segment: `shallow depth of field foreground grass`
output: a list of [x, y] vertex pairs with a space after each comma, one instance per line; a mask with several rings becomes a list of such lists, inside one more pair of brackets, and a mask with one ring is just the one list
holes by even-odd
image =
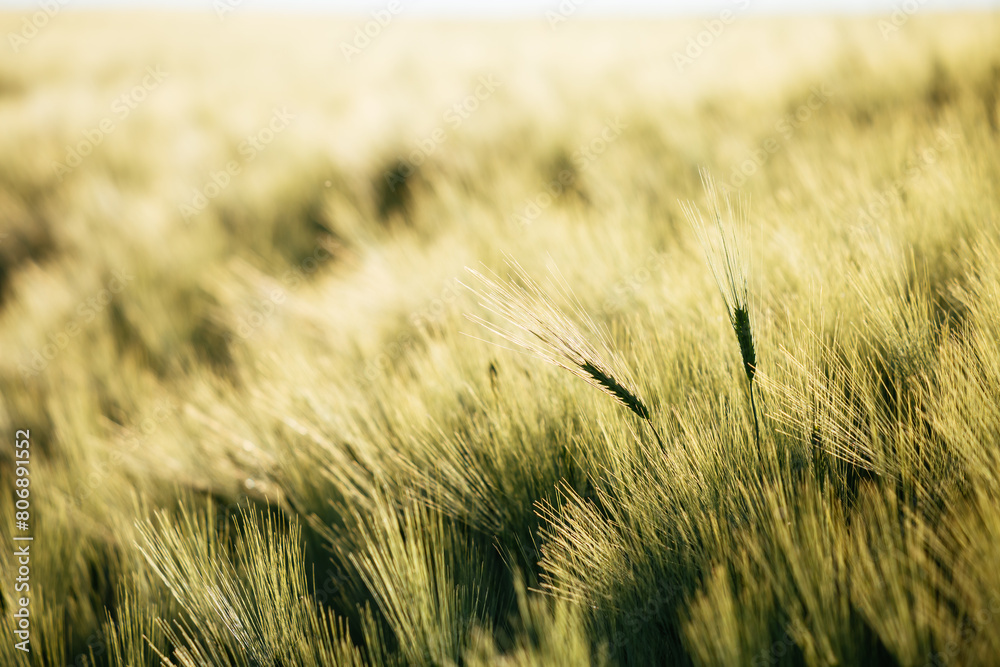
[[[551, 32], [544, 20], [484, 26], [393, 22], [351, 63], [336, 45], [355, 33], [351, 22], [233, 15], [225, 17], [58, 15], [19, 51], [0, 54], [0, 419], [5, 442], [30, 429], [30, 655], [14, 648], [15, 448], [0, 449], [0, 665], [301, 665], [998, 664], [1000, 649], [1000, 21], [996, 15], [914, 16], [890, 32], [873, 17], [833, 21], [740, 18], [689, 64], [674, 59], [701, 24], [570, 21]], [[725, 249], [700, 177], [702, 167], [717, 184]], [[579, 378], [495, 334], [519, 338]], [[1, 33], [19, 29], [20, 17], [5, 15]], [[704, 251], [720, 271], [724, 300]], [[738, 197], [750, 200], [742, 225]]]

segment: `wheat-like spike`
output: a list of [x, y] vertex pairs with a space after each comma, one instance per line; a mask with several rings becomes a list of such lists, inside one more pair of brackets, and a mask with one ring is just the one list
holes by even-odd
[[651, 419], [650, 412], [645, 403], [639, 396], [630, 377], [591, 318], [587, 316], [564, 282], [560, 280], [560, 287], [576, 305], [576, 316], [600, 339], [601, 351], [587, 339], [577, 324], [561, 311], [552, 300], [531, 278], [516, 261], [508, 257], [506, 261], [512, 273], [507, 281], [495, 275], [491, 277], [467, 267], [467, 271], [482, 283], [481, 289], [470, 288], [480, 297], [480, 305], [497, 314], [511, 326], [507, 328], [498, 328], [477, 315], [468, 315], [469, 319], [547, 362], [565, 369], [613, 398], [649, 425], [658, 442], [662, 445], [662, 441]]
[[752, 383], [756, 370], [756, 356], [755, 345], [749, 311], [745, 308], [736, 308], [732, 313], [732, 323], [736, 335], [748, 380]]
[[[749, 203], [742, 197], [738, 197], [734, 206], [730, 197], [721, 197], [713, 179], [707, 170], [701, 170], [701, 177], [720, 242], [715, 243], [699, 208], [691, 202], [682, 202], [682, 209], [696, 233], [727, 309], [727, 313], [737, 338], [748, 379], [752, 381], [756, 366], [756, 348], [753, 333], [752, 311], [749, 307], [749, 294], [747, 278], [749, 268], [741, 241], [737, 236], [737, 231], [743, 231], [748, 226], [749, 214]], [[728, 225], [723, 224], [723, 205], [725, 209]]]
[[[714, 180], [707, 170], [701, 169], [700, 174], [706, 197], [718, 234], [718, 243], [711, 234], [699, 208], [691, 202], [682, 202], [681, 207], [698, 238], [725, 304], [729, 318], [738, 342], [744, 369], [749, 383], [751, 407], [754, 419], [755, 433], [759, 441], [753, 382], [757, 366], [756, 346], [754, 336], [753, 312], [749, 306], [749, 291], [747, 277], [749, 270], [748, 262], [743, 250], [744, 244], [737, 234], [746, 230], [749, 219], [749, 202], [740, 195], [734, 205], [729, 196], [721, 197]], [[725, 210], [727, 224], [723, 224], [723, 206]]]
[[612, 376], [590, 362], [585, 362], [580, 368], [592, 378], [594, 383], [631, 410], [642, 419], [649, 419], [649, 412], [640, 399]]

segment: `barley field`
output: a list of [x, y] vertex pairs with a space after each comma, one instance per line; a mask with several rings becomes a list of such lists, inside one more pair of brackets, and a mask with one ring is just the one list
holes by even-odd
[[388, 7], [375, 16], [336, 19], [251, 13], [230, 2], [225, 11], [182, 14], [72, 12], [0, 15], [0, 374], [0, 611], [0, 664], [49, 666], [540, 665], [1000, 665], [1000, 13], [778, 18], [742, 14], [685, 20], [593, 20], [572, 15], [487, 23], [411, 20]]

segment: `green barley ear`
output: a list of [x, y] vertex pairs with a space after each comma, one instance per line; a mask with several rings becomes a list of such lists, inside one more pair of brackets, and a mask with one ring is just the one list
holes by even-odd
[[714, 233], [706, 222], [699, 208], [691, 202], [681, 202], [682, 210], [696, 233], [727, 309], [727, 313], [736, 336], [749, 385], [751, 408], [754, 417], [755, 437], [759, 448], [759, 433], [754, 398], [754, 379], [757, 363], [753, 315], [749, 302], [748, 276], [749, 267], [744, 248], [749, 245], [749, 202], [742, 197], [738, 197], [735, 203], [727, 196], [721, 197], [709, 171], [702, 169], [700, 173], [711, 215], [714, 219]]
[[736, 308], [732, 314], [732, 322], [734, 330], [736, 334], [741, 354], [744, 364], [744, 369], [750, 382], [753, 381], [756, 368], [756, 358], [755, 343], [750, 319], [749, 310], [745, 308]]
[[649, 412], [644, 403], [630, 390], [612, 375], [591, 361], [585, 360], [579, 367], [592, 382], [623, 405], [631, 410], [641, 419], [650, 420]]
[[511, 274], [506, 281], [495, 275], [489, 276], [467, 267], [467, 271], [479, 280], [481, 287], [473, 290], [481, 300], [479, 304], [503, 318], [509, 326], [501, 329], [474, 315], [467, 317], [492, 332], [525, 349], [538, 358], [567, 370], [613, 398], [647, 423], [659, 444], [663, 443], [652, 421], [650, 411], [637, 392], [625, 366], [613, 351], [607, 337], [601, 334], [593, 320], [584, 312], [563, 281], [558, 284], [576, 305], [576, 318], [600, 343], [596, 346], [590, 342], [578, 325], [563, 312], [543, 289], [513, 259], [507, 258]]

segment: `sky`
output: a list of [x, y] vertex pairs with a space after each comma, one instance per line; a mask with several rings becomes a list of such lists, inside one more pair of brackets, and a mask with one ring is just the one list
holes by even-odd
[[[407, 15], [448, 18], [513, 18], [543, 15], [548, 11], [558, 11], [561, 2], [567, 6], [578, 6], [575, 16], [642, 16], [713, 15], [727, 7], [738, 8], [743, 13], [774, 14], [835, 13], [890, 13], [895, 9], [917, 8], [921, 11], [947, 11], [963, 9], [1000, 9], [1000, 0], [700, 0], [670, 0], [657, 2], [653, 0], [510, 0], [487, 2], [477, 2], [473, 0], [396, 0]], [[363, 15], [384, 8], [391, 0], [85, 0], [0, 0], [0, 10], [38, 10], [42, 4], [58, 3], [66, 9], [165, 9], [214, 11], [214, 2], [224, 2], [239, 6], [242, 11], [253, 10], [352, 15]]]

